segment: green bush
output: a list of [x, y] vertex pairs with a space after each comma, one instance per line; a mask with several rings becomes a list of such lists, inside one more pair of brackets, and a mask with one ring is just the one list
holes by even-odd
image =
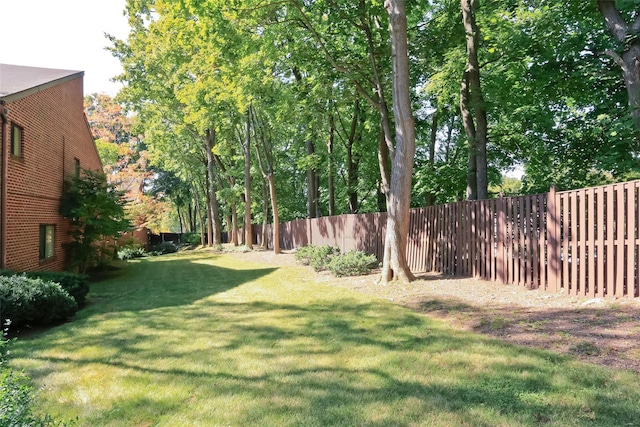
[[158, 244], [153, 246], [151, 249], [151, 253], [155, 255], [159, 255], [173, 253], [177, 252], [178, 248], [173, 242], [166, 241], [168, 242], [162, 242]]
[[89, 281], [89, 276], [85, 275], [66, 272], [61, 272], [44, 271], [40, 272], [31, 272], [25, 273], [28, 278], [38, 278], [46, 281], [59, 283], [62, 288], [69, 293], [70, 296], [73, 297], [79, 307], [86, 305], [86, 297], [90, 290]]
[[317, 271], [322, 271], [327, 269], [327, 266], [333, 257], [340, 253], [339, 247], [309, 245], [298, 249], [295, 255], [297, 261], [304, 265], [310, 265]]
[[201, 235], [198, 233], [183, 233], [181, 237], [181, 242], [188, 245], [192, 246], [196, 246], [201, 244]]
[[29, 383], [29, 378], [8, 368], [0, 368], [0, 426], [33, 426], [33, 427], [61, 425], [53, 422], [48, 415], [42, 418], [33, 414], [32, 409], [33, 390]]
[[316, 247], [317, 246], [311, 245], [307, 245], [309, 246], [304, 246], [297, 249], [294, 255], [297, 262], [303, 265], [310, 265], [311, 256]]
[[337, 255], [332, 258], [327, 265], [327, 269], [337, 276], [339, 277], [369, 274], [373, 268], [377, 267], [379, 263], [375, 255], [370, 255], [360, 251], [353, 250], [346, 253]]
[[0, 426], [13, 426], [17, 427], [26, 426], [61, 426], [64, 424], [55, 422], [47, 415], [43, 417], [35, 416], [32, 412], [33, 389], [29, 383], [29, 378], [22, 373], [18, 373], [6, 365], [9, 353], [8, 347], [12, 344], [13, 340], [6, 339], [6, 331], [5, 326], [8, 322], [3, 327], [0, 337]]
[[139, 247], [122, 247], [118, 249], [117, 255], [119, 259], [123, 260], [127, 260], [131, 259], [144, 257], [146, 254], [143, 248]]
[[30, 278], [24, 275], [0, 276], [0, 309], [2, 313], [2, 319], [10, 319], [12, 324], [47, 325], [63, 321], [74, 315], [78, 308], [76, 301], [58, 283], [45, 281], [37, 278]]

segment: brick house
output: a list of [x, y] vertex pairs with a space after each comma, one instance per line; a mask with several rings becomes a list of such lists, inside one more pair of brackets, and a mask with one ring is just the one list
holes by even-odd
[[59, 215], [59, 202], [63, 191], [65, 179], [79, 173], [80, 169], [102, 170], [102, 165], [83, 108], [83, 72], [19, 66], [0, 64], [0, 114], [2, 154], [0, 161], [0, 267], [17, 271], [62, 270], [65, 264], [65, 252], [62, 245], [71, 240], [68, 234], [70, 223]]

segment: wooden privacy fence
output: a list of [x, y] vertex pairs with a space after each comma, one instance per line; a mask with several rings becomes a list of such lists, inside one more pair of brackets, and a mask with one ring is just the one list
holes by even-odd
[[[466, 201], [411, 210], [407, 252], [410, 268], [415, 272], [440, 272], [444, 274], [469, 276], [553, 292], [564, 290], [566, 294], [596, 297], [640, 297], [640, 285], [638, 264], [640, 180], [585, 189], [534, 195], [475, 201]], [[346, 215], [292, 221], [280, 225], [280, 244], [283, 249], [292, 249], [310, 244], [338, 246], [343, 252], [354, 249], [373, 254], [382, 259], [386, 221], [386, 213]]]

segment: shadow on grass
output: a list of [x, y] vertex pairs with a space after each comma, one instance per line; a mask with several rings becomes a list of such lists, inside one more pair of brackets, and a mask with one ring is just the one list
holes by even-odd
[[[133, 383], [150, 381], [159, 389], [188, 388], [195, 397], [210, 406], [231, 396], [243, 395], [242, 405], [236, 406], [233, 413], [212, 421], [234, 425], [264, 425], [275, 419], [286, 419], [285, 425], [345, 425], [406, 426], [420, 424], [446, 425], [449, 419], [453, 425], [634, 425], [640, 417], [640, 410], [635, 403], [639, 395], [630, 389], [618, 388], [607, 372], [573, 365], [569, 358], [488, 340], [478, 336], [449, 330], [414, 313], [386, 303], [345, 300], [302, 305], [265, 302], [229, 303], [207, 299], [187, 307], [166, 309], [161, 316], [153, 310], [128, 315], [130, 327], [120, 331], [107, 328], [99, 334], [70, 330], [51, 344], [65, 349], [70, 357], [36, 356], [41, 368], [31, 373], [34, 378], [46, 377], [60, 367], [73, 373], [104, 368], [124, 371]], [[127, 406], [136, 407], [138, 399], [151, 407], [162, 408], [162, 404], [146, 396], [134, 398]], [[188, 406], [175, 408], [175, 401], [168, 401], [165, 411], [189, 411]], [[82, 348], [100, 347], [100, 354], [82, 355]], [[203, 345], [190, 346], [189, 337], [202, 339]], [[95, 331], [90, 321], [83, 325], [84, 331]]]
[[[33, 343], [18, 343], [16, 355], [32, 378], [46, 387], [55, 402], [75, 414], [83, 414], [80, 425], [368, 425], [372, 426], [459, 425], [487, 426], [500, 425], [636, 425], [640, 415], [637, 381], [611, 379], [611, 372], [573, 363], [569, 357], [513, 346], [503, 342], [447, 328], [405, 308], [382, 301], [358, 298], [347, 292], [338, 294], [328, 287], [288, 283], [283, 276], [257, 281], [277, 269], [227, 268], [210, 264], [216, 257], [195, 255], [152, 259], [131, 263], [122, 277], [95, 285], [91, 295], [97, 301], [74, 323], [63, 326]], [[75, 397], [81, 382], [106, 401], [88, 403]], [[260, 284], [227, 298], [218, 294], [255, 281]], [[115, 390], [121, 395], [109, 398]]]
[[79, 313], [80, 318], [98, 312], [103, 313], [107, 311], [135, 311], [165, 307], [187, 305], [206, 297], [227, 291], [243, 284], [256, 280], [277, 270], [277, 268], [247, 269], [233, 269], [217, 266], [209, 263], [217, 257], [208, 253], [200, 254], [195, 253], [188, 256], [177, 257], [171, 256], [156, 257], [130, 261], [119, 273], [117, 277], [90, 285], [92, 292], [88, 295], [90, 307]]

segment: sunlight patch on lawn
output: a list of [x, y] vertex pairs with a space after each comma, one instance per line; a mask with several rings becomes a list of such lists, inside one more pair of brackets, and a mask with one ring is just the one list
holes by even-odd
[[280, 426], [371, 425], [536, 425], [553, 422], [557, 425], [614, 425], [639, 419], [637, 377], [612, 373], [545, 352], [516, 347], [451, 328], [391, 303], [312, 281], [308, 269], [297, 267], [272, 268], [241, 262], [235, 257], [195, 252], [146, 260], [131, 265], [123, 277], [93, 285], [91, 295], [109, 296], [86, 308], [75, 321], [18, 343], [12, 364], [25, 370], [39, 387], [38, 407], [60, 419], [79, 418], [79, 425], [276, 425]]

